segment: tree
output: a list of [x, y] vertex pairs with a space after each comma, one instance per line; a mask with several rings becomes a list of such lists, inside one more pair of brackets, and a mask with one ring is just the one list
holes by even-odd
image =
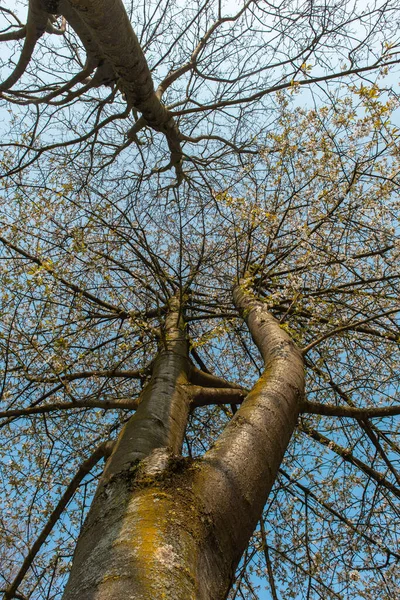
[[5, 599], [60, 597], [93, 600], [124, 597], [186, 599], [258, 598], [257, 586], [268, 586], [270, 598], [394, 598], [398, 596], [398, 499], [400, 495], [398, 428], [399, 337], [398, 128], [394, 125], [398, 103], [389, 69], [397, 64], [398, 2], [375, 3], [368, 8], [347, 2], [323, 3], [269, 2], [182, 4], [169, 2], [125, 8], [118, 0], [31, 0], [25, 22], [10, 8], [0, 8], [6, 23], [0, 40], [9, 43], [1, 94], [10, 115], [2, 145], [1, 266], [2, 463], [1, 574]]

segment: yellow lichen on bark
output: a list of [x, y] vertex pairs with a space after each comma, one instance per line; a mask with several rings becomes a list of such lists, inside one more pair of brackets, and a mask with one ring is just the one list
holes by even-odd
[[192, 527], [185, 528], [181, 521], [181, 515], [174, 496], [161, 489], [152, 487], [135, 493], [127, 508], [125, 517], [117, 539], [113, 542], [113, 549], [117, 549], [118, 554], [122, 550], [130, 558], [129, 563], [135, 573], [136, 584], [140, 582], [141, 591], [145, 598], [153, 599], [158, 598], [183, 598], [182, 592], [184, 589], [188, 600], [195, 600], [195, 562], [193, 554], [194, 538], [191, 533]]

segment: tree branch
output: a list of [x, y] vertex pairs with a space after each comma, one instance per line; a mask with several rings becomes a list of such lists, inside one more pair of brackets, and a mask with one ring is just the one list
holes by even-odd
[[248, 390], [245, 390], [242, 386], [229, 382], [224, 379], [212, 374], [207, 371], [201, 370], [196, 368], [193, 365], [190, 374], [190, 382], [195, 386], [199, 386], [211, 388], [230, 388], [238, 390], [241, 390], [247, 394]]
[[396, 497], [400, 498], [400, 489], [387, 480], [384, 474], [377, 471], [362, 461], [355, 457], [351, 451], [342, 447], [320, 433], [316, 430], [302, 423], [299, 424], [299, 429], [313, 439], [327, 447], [339, 456], [345, 461], [356, 466], [378, 484], [384, 487], [393, 493]]
[[71, 402], [59, 402], [43, 405], [32, 406], [19, 409], [11, 409], [0, 412], [0, 418], [6, 418], [28, 416], [38, 414], [44, 414], [59, 410], [70, 410], [82, 408], [100, 408], [105, 410], [112, 409], [128, 409], [132, 410], [138, 407], [138, 399], [92, 400], [88, 399], [84, 400]]
[[380, 407], [361, 407], [361, 408], [350, 406], [337, 406], [330, 404], [322, 404], [308, 401], [304, 401], [301, 408], [301, 413], [317, 414], [327, 416], [346, 417], [360, 419], [365, 418], [381, 418], [398, 415], [400, 414], [400, 405], [396, 405]]
[[[359, 530], [355, 524], [341, 513], [336, 510], [329, 504], [320, 499], [311, 489], [303, 485], [288, 474], [287, 472], [280, 468], [279, 473], [285, 477], [289, 481], [298, 488], [306, 495], [311, 498], [320, 506], [364, 539], [370, 543], [376, 545], [388, 555], [395, 557], [398, 560], [400, 560], [400, 554], [393, 551], [379, 541], [364, 532]], [[292, 491], [292, 495], [297, 497], [296, 492]], [[319, 518], [321, 513], [316, 513]], [[290, 487], [286, 488], [290, 493]], [[315, 513], [317, 511], [313, 509]]]
[[214, 388], [191, 385], [187, 387], [192, 399], [192, 407], [198, 407], [210, 405], [231, 404], [241, 404], [246, 396], [246, 391], [236, 388]]
[[332, 330], [327, 332], [303, 348], [302, 351], [304, 357], [310, 350], [323, 341], [328, 338], [334, 335], [357, 327], [364, 324], [375, 320], [379, 318], [400, 312], [400, 308], [395, 308], [372, 316], [346, 325], [337, 327]]
[[114, 442], [104, 442], [93, 452], [91, 456], [82, 463], [74, 477], [71, 481], [57, 505], [51, 514], [46, 524], [34, 543], [31, 547], [19, 571], [12, 582], [5, 591], [4, 600], [10, 600], [14, 597], [17, 589], [31, 565], [37, 554], [64, 510], [82, 481], [91, 470], [101, 459], [110, 455], [114, 446]]
[[0, 42], [6, 41], [10, 41], [22, 39], [26, 36], [26, 26], [24, 26], [15, 31], [11, 31], [0, 34]]
[[274, 482], [285, 451], [295, 427], [304, 389], [304, 373], [303, 360], [299, 350], [290, 338], [268, 311], [267, 305], [254, 297], [247, 289], [247, 281], [243, 280], [233, 289], [234, 302], [247, 324], [253, 340], [263, 356], [265, 368], [263, 373], [251, 390], [243, 403], [210, 450], [204, 455], [199, 476], [203, 489], [204, 505], [212, 516], [215, 540], [214, 545], [218, 546], [218, 540], [230, 539], [230, 553], [220, 559], [232, 573], [235, 568], [254, 528]]
[[[17, 64], [14, 70], [8, 78], [4, 82], [0, 84], [0, 93], [9, 89], [18, 81], [25, 71], [30, 61], [37, 41], [39, 39], [46, 29], [49, 15], [41, 8], [39, 0], [30, 0], [28, 13], [27, 24], [24, 29], [25, 39], [21, 54]], [[21, 37], [24, 37], [20, 29], [20, 31]]]
[[92, 302], [101, 306], [115, 313], [117, 313], [120, 318], [127, 318], [132, 315], [130, 313], [112, 305], [108, 302], [104, 301], [83, 289], [75, 284], [70, 282], [56, 272], [51, 262], [39, 258], [18, 247], [0, 235], [0, 241], [7, 247], [13, 250], [22, 256], [41, 267], [45, 271], [53, 276], [57, 280], [76, 293]]
[[154, 90], [151, 74], [146, 60], [136, 35], [133, 30], [124, 6], [121, 0], [87, 0], [83, 2], [79, 0], [64, 1], [60, 3], [60, 9], [68, 20], [67, 12], [71, 6], [89, 32], [96, 41], [103, 56], [111, 66], [119, 81], [119, 86], [125, 97], [129, 106], [133, 107], [141, 112], [147, 125], [165, 135], [170, 152], [170, 166], [175, 168], [177, 176], [178, 184], [182, 179], [182, 154], [179, 130], [171, 114], [161, 102]]
[[55, 383], [59, 381], [73, 381], [79, 379], [94, 377], [108, 377], [110, 378], [115, 377], [120, 378], [141, 379], [144, 373], [140, 370], [129, 370], [107, 369], [109, 370], [88, 371], [84, 371], [51, 377], [37, 377], [26, 374], [26, 377], [29, 381], [43, 383]]

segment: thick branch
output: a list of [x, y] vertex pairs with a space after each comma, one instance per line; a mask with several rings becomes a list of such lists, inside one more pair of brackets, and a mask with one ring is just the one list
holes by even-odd
[[26, 36], [26, 26], [24, 26], [16, 30], [7, 32], [0, 34], [0, 42], [6, 41], [10, 41], [22, 39]]
[[385, 406], [379, 407], [367, 407], [361, 408], [350, 406], [337, 406], [330, 404], [323, 404], [306, 401], [302, 403], [301, 410], [302, 413], [316, 414], [328, 416], [348, 417], [357, 419], [362, 418], [373, 418], [393, 416], [400, 414], [400, 405]]
[[119, 81], [119, 87], [124, 94], [129, 105], [141, 112], [147, 125], [153, 129], [163, 133], [166, 137], [171, 156], [170, 166], [175, 167], [179, 181], [182, 176], [181, 166], [182, 155], [179, 130], [171, 114], [161, 102], [155, 92], [151, 75], [147, 62], [121, 0], [64, 0], [60, 4], [60, 8], [68, 19], [67, 13], [71, 6], [84, 24], [97, 44], [102, 55], [111, 66]]
[[65, 33], [66, 29], [66, 20], [63, 16], [62, 21], [62, 23], [60, 28], [54, 26], [53, 23], [57, 19], [53, 18], [54, 19], [50, 18], [47, 23], [46, 28], [46, 32], [49, 33], [56, 35], [62, 35]]
[[111, 64], [106, 60], [96, 39], [79, 14], [67, 0], [62, 0], [59, 5], [58, 9], [63, 15], [79, 38], [85, 49], [87, 56], [86, 62], [90, 70], [92, 70], [97, 67], [96, 72], [91, 82], [94, 86], [113, 82], [117, 80], [117, 76]]
[[236, 388], [213, 388], [191, 385], [188, 389], [192, 399], [192, 406], [197, 407], [209, 405], [226, 404], [241, 404], [246, 396], [246, 391]]
[[236, 384], [229, 382], [224, 379], [203, 370], [197, 369], [196, 367], [192, 366], [190, 373], [190, 380], [193, 385], [214, 388], [227, 388], [238, 389], [243, 391], [247, 393], [247, 390]]
[[16, 67], [9, 77], [0, 85], [0, 93], [9, 89], [18, 81], [25, 71], [30, 61], [37, 41], [45, 31], [47, 24], [49, 15], [42, 9], [38, 0], [31, 0], [29, 3], [29, 9], [28, 13], [27, 24], [25, 28], [25, 39], [22, 51]]

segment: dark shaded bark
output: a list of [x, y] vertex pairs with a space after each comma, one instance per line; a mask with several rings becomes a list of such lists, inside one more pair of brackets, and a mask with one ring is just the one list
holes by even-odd
[[192, 399], [193, 406], [196, 407], [219, 404], [241, 404], [246, 395], [245, 391], [237, 388], [208, 388], [195, 386], [191, 386], [190, 390]]
[[[143, 394], [137, 412], [126, 425], [107, 464], [76, 549], [71, 576], [63, 600], [114, 600], [121, 598], [156, 600], [221, 600], [226, 597], [236, 567], [260, 516], [296, 422], [303, 393], [303, 364], [301, 354], [263, 305], [238, 286], [234, 293], [235, 303], [247, 322], [251, 333], [265, 360], [265, 371], [213, 448], [197, 461], [179, 455], [190, 405], [189, 380], [191, 369], [178, 298], [172, 301], [165, 327], [165, 342], [155, 361], [151, 379]], [[219, 379], [210, 377], [208, 381], [215, 384]], [[195, 378], [198, 382], [202, 376], [197, 373]]]

